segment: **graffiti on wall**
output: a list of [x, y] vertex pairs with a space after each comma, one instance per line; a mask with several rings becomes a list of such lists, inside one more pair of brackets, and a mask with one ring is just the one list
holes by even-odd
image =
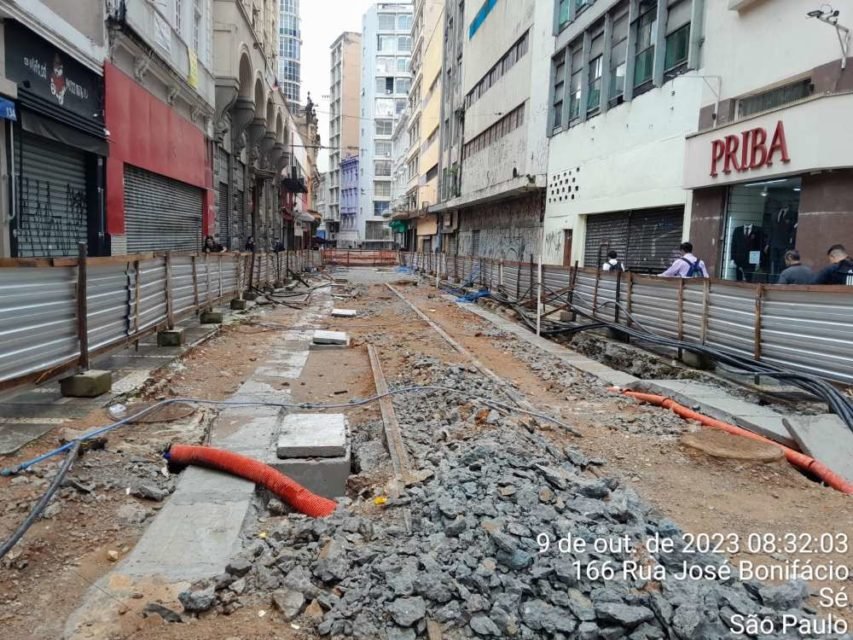
[[87, 241], [88, 210], [86, 192], [69, 183], [62, 185], [44, 180], [23, 178], [20, 183], [20, 206], [14, 232], [18, 257], [37, 257], [77, 255], [78, 243]]
[[544, 253], [547, 255], [560, 255], [562, 254], [565, 235], [565, 230], [560, 229], [549, 232], [545, 236], [545, 241]]

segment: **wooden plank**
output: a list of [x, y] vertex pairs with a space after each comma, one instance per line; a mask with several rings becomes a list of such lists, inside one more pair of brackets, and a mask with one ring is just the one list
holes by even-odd
[[853, 483], [853, 433], [837, 415], [831, 414], [812, 416], [793, 416], [783, 419], [783, 423], [802, 451], [825, 465], [848, 481]]

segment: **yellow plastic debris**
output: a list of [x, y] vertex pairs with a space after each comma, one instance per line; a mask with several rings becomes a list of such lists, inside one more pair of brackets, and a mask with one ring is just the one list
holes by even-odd
[[374, 504], [378, 506], [379, 506], [383, 505], [387, 503], [387, 497], [381, 496], [377, 496], [374, 500]]

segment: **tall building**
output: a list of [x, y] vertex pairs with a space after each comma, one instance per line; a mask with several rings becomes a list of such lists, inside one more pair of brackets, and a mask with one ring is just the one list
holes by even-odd
[[279, 81], [291, 112], [296, 111], [301, 102], [301, 49], [300, 0], [280, 0], [279, 51]]
[[341, 191], [342, 187], [341, 162], [351, 156], [357, 158], [359, 153], [360, 127], [361, 45], [361, 34], [353, 32], [343, 32], [331, 46], [329, 137], [329, 163], [327, 183], [328, 195], [325, 218], [328, 240], [337, 240], [341, 222]]
[[352, 244], [376, 248], [392, 244], [392, 236], [384, 215], [390, 212], [392, 172], [392, 138], [395, 126], [406, 109], [411, 85], [410, 62], [412, 47], [412, 3], [408, 0], [377, 3], [364, 15], [362, 45], [362, 83], [360, 116], [361, 142], [359, 181], [359, 206], [353, 235], [347, 235], [347, 241]]

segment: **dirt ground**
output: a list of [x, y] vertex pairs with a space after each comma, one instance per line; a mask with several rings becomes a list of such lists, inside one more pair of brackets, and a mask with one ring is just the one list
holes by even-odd
[[[498, 375], [513, 383], [538, 410], [562, 417], [583, 434], [580, 439], [546, 426], [541, 428], [555, 443], [570, 444], [589, 456], [607, 460], [602, 473], [622, 478], [647, 500], [689, 532], [736, 534], [744, 541], [753, 533], [845, 533], [853, 537], [853, 510], [849, 498], [811, 482], [785, 462], [751, 463], [718, 460], [680, 445], [677, 439], [613, 429], [607, 418], [616, 411], [633, 412], [641, 422], [646, 413], [665, 410], [629, 405], [615, 395], [590, 397], [546, 380], [511, 352], [511, 337], [496, 337], [489, 324], [441, 298], [432, 287], [399, 286], [404, 295]], [[64, 621], [93, 581], [110, 569], [109, 550], [125, 555], [144, 530], [145, 522], [129, 525], [121, 521], [118, 508], [132, 500], [153, 514], [161, 504], [134, 498], [119, 486], [97, 490], [93, 500], [64, 500], [62, 509], [53, 519], [40, 521], [26, 536], [21, 554], [0, 569], [0, 636], [13, 640], [58, 638]], [[335, 305], [359, 310], [357, 319], [327, 319], [321, 328], [347, 330], [353, 346], [347, 351], [312, 351], [301, 377], [291, 390], [296, 401], [333, 402], [369, 396], [375, 389], [365, 344], [376, 343], [388, 384], [405, 374], [414, 356], [432, 356], [450, 364], [466, 361], [383, 285], [370, 285], [356, 298], [337, 301]], [[151, 389], [149, 397], [190, 395], [215, 399], [228, 397], [250, 373], [274, 332], [257, 327], [239, 326], [225, 329], [221, 335], [196, 350]], [[265, 599], [247, 597], [243, 608], [230, 616], [208, 614], [181, 624], [167, 624], [157, 616], [127, 621], [127, 639], [293, 640], [316, 637], [309, 630], [284, 623]], [[122, 466], [133, 455], [155, 457], [165, 438], [175, 437], [167, 425], [152, 424], [113, 433], [104, 452], [91, 452], [86, 456], [105, 456], [105, 466]], [[4, 507], [0, 519], [0, 536], [6, 536], [23, 517], [42, 488], [0, 479]], [[379, 419], [378, 405], [347, 411], [354, 433]], [[777, 554], [733, 556], [775, 565], [794, 558], [794, 554]], [[853, 555], [809, 554], [812, 564], [850, 563]], [[299, 312], [287, 309], [269, 310], [262, 321], [286, 324]], [[55, 445], [55, 437], [48, 436], [19, 454], [18, 459], [26, 459]], [[104, 413], [87, 417], [80, 427], [107, 422]], [[203, 438], [203, 420], [199, 419], [192, 436]], [[834, 612], [853, 622], [850, 608]]]

